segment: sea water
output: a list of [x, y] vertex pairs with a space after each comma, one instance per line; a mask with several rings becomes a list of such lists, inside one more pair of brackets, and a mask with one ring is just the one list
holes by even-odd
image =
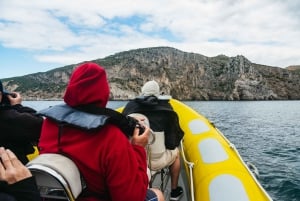
[[[250, 162], [258, 168], [259, 172], [259, 181], [273, 199], [275, 201], [300, 201], [300, 101], [193, 101], [185, 103], [206, 117], [215, 124], [218, 129], [235, 145], [245, 162]], [[39, 110], [53, 105], [62, 103], [62, 101], [24, 101], [23, 104]], [[115, 109], [127, 103], [124, 101], [109, 101], [108, 107]]]

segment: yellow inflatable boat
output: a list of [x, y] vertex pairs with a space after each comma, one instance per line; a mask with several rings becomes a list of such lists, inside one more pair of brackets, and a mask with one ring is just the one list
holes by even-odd
[[189, 185], [191, 200], [200, 201], [268, 201], [272, 200], [268, 194], [260, 184], [252, 172], [242, 159], [234, 145], [228, 141], [224, 135], [207, 119], [183, 103], [171, 98], [170, 103], [179, 116], [180, 125], [185, 134], [181, 145], [182, 157], [184, 161], [187, 178], [190, 180]]
[[[170, 99], [170, 103], [179, 116], [180, 126], [184, 132], [184, 136], [181, 145], [182, 167], [181, 174], [179, 179], [180, 185], [184, 187], [184, 195], [180, 201], [272, 201], [272, 199], [260, 184], [255, 175], [243, 160], [234, 145], [206, 118], [185, 104], [175, 99]], [[164, 190], [165, 196], [168, 201], [170, 178], [167, 176], [168, 180]], [[30, 161], [38, 155], [38, 150], [34, 154], [29, 155]], [[123, 110], [120, 107], [118, 111]], [[161, 180], [159, 176], [157, 180]]]

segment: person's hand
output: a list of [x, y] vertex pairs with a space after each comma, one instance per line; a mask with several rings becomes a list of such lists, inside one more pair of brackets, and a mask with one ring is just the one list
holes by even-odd
[[11, 92], [11, 93], [7, 95], [7, 97], [9, 100], [11, 105], [14, 105], [21, 104], [22, 100], [20, 93], [15, 92]]
[[13, 152], [8, 149], [5, 150], [3, 147], [0, 147], [0, 160], [1, 158], [0, 167], [0, 180], [5, 181], [9, 184], [13, 184], [24, 179], [31, 177], [32, 175], [28, 168], [21, 163]]
[[148, 144], [148, 141], [150, 133], [150, 128], [144, 125], [143, 126], [145, 131], [141, 134], [139, 136], [139, 128], [135, 128], [131, 141], [132, 144], [138, 145], [144, 147]]

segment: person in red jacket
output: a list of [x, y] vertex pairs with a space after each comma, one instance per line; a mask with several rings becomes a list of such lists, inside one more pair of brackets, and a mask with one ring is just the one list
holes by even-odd
[[157, 189], [148, 189], [148, 182], [146, 156], [145, 147], [148, 141], [149, 133], [149, 128], [145, 127], [145, 131], [140, 134], [140, 128], [127, 129], [124, 120], [125, 116], [118, 113], [121, 117], [117, 115], [113, 111], [106, 107], [109, 97], [110, 92], [105, 70], [97, 64], [92, 62], [87, 62], [78, 66], [72, 74], [64, 95], [64, 100], [65, 104], [54, 106], [40, 113], [46, 117], [43, 123], [41, 135], [38, 147], [41, 154], [48, 153], [60, 153], [66, 155], [75, 162], [87, 184], [87, 189], [79, 196], [78, 201], [139, 201], [150, 200], [164, 201], [163, 193]]

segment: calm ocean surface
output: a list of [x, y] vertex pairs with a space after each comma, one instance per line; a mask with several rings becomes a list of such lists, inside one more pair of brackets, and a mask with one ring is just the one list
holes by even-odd
[[[270, 195], [274, 201], [300, 201], [300, 101], [197, 101], [195, 102], [184, 102], [188, 105], [205, 116], [217, 126], [221, 131], [236, 147], [245, 161], [252, 162], [258, 168], [260, 175], [259, 180], [262, 185]], [[24, 105], [30, 106], [38, 110], [60, 103], [62, 101], [24, 101]], [[110, 101], [107, 107], [116, 108], [125, 104], [127, 102], [117, 101]]]

